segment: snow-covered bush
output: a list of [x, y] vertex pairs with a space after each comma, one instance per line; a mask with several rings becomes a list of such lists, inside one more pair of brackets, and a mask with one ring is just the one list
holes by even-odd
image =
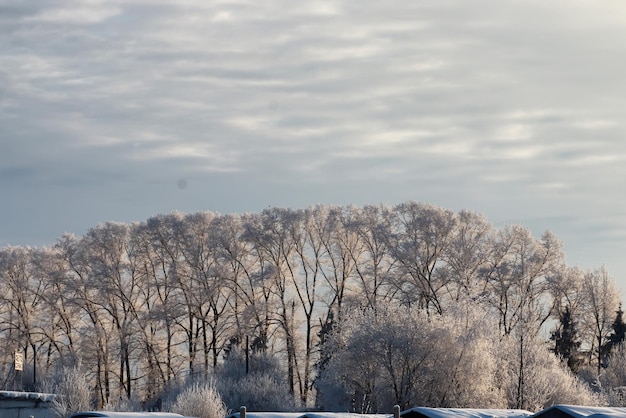
[[293, 411], [297, 410], [299, 406], [290, 392], [286, 384], [275, 380], [272, 376], [260, 373], [255, 373], [238, 380], [227, 379], [219, 383], [219, 387], [225, 403], [231, 409], [238, 410], [240, 406], [246, 406], [249, 410], [256, 411]]
[[55, 415], [60, 418], [64, 418], [76, 412], [90, 410], [92, 405], [91, 404], [92, 395], [89, 383], [84, 372], [80, 370], [80, 365], [62, 368], [57, 377], [48, 384], [49, 388], [48, 390], [56, 394], [56, 396], [52, 403], [52, 410]]
[[222, 418], [226, 416], [228, 412], [226, 407], [215, 387], [215, 385], [211, 382], [195, 383], [189, 386], [178, 394], [171, 408], [172, 412], [188, 416], [193, 416], [199, 418]]
[[228, 354], [224, 362], [216, 371], [217, 388], [228, 408], [237, 410], [244, 404], [249, 410], [260, 411], [292, 411], [298, 408], [299, 404], [291, 393], [287, 384], [286, 374], [275, 357], [263, 352], [249, 353], [247, 372], [245, 353], [235, 347]]
[[613, 350], [607, 358], [607, 363], [605, 368], [601, 368], [599, 374], [595, 367], [587, 372], [587, 374], [595, 377], [601, 394], [605, 397], [607, 405], [615, 407], [622, 407], [626, 406], [626, 347], [623, 343], [619, 343]]

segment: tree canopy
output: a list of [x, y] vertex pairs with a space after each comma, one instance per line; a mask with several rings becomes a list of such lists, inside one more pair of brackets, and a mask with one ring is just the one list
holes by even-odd
[[[41, 248], [7, 246], [0, 249], [0, 338], [7, 349], [0, 353], [0, 376], [4, 389], [14, 389], [13, 351], [26, 353], [25, 381], [37, 386], [69, 367], [81, 367], [101, 406], [117, 399], [139, 398], [145, 403], [158, 402], [169, 387], [191, 378], [209, 380], [223, 365], [228, 352], [274, 358], [272, 379], [279, 379], [296, 404], [374, 412], [386, 410], [390, 400], [403, 405], [528, 407], [566, 398], [566, 392], [579, 383], [551, 351], [545, 335], [555, 335], [553, 352], [566, 359], [580, 351], [581, 368], [601, 369], [608, 366], [604, 347], [624, 333], [617, 289], [605, 268], [587, 272], [567, 266], [561, 242], [548, 230], [538, 239], [523, 225], [492, 226], [482, 215], [469, 211], [455, 212], [427, 204], [407, 202], [394, 206], [315, 206], [304, 209], [270, 208], [253, 214], [169, 213], [131, 224], [110, 222], [93, 227], [84, 236], [64, 235], [53, 246]], [[536, 395], [542, 386], [551, 387], [550, 396]], [[546, 374], [561, 376], [562, 385], [558, 386]]]

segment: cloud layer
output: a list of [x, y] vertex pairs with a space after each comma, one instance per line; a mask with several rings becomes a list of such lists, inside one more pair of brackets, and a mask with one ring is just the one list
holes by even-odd
[[586, 265], [614, 264], [626, 281], [626, 264], [618, 266], [626, 243], [626, 204], [621, 192], [626, 173], [623, 117], [626, 110], [626, 45], [626, 7], [620, 1], [462, 1], [438, 0], [367, 2], [353, 0], [288, 2], [279, 0], [257, 1], [60, 0], [19, 2], [0, 0], [0, 191], [2, 195], [0, 243], [48, 245], [64, 231], [79, 233], [99, 222], [113, 219], [130, 221], [173, 210], [257, 211], [269, 205], [300, 207], [318, 203], [394, 203], [407, 200], [426, 201], [454, 209], [467, 208], [484, 213], [495, 223], [522, 222], [538, 231], [549, 228], [564, 240], [572, 263]]

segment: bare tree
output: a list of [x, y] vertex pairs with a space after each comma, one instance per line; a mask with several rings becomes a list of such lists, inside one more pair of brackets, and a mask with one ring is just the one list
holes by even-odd
[[395, 206], [389, 215], [389, 223], [386, 238], [389, 251], [396, 261], [396, 285], [406, 302], [416, 302], [419, 306], [427, 311], [442, 314], [444, 310], [443, 299], [449, 279], [444, 268], [445, 264], [443, 256], [454, 237], [456, 219], [453, 212], [430, 205], [409, 202]]
[[491, 296], [489, 300], [492, 306], [497, 312], [499, 316], [499, 326], [503, 334], [510, 334], [518, 325], [526, 328], [525, 332], [536, 334], [550, 316], [552, 305], [549, 296], [547, 281], [547, 277], [554, 275], [562, 266], [564, 257], [560, 242], [549, 232], [545, 233], [541, 240], [535, 240], [528, 229], [518, 225], [504, 227], [498, 234], [492, 254], [491, 264], [487, 271], [489, 285], [487, 289]]
[[62, 259], [58, 250], [54, 248], [44, 248], [31, 253], [31, 260], [36, 273], [46, 285], [42, 289], [41, 296], [45, 302], [38, 309], [44, 322], [40, 324], [43, 337], [46, 342], [42, 354], [45, 358], [45, 372], [49, 374], [56, 363], [63, 364], [69, 366], [76, 363], [79, 359], [77, 343], [80, 339], [79, 329], [82, 324], [80, 308], [71, 300], [72, 290], [66, 278], [66, 266]]
[[260, 216], [248, 218], [243, 237], [254, 246], [255, 250], [263, 264], [260, 266], [262, 271], [269, 274], [272, 280], [271, 288], [277, 299], [278, 307], [276, 318], [283, 334], [283, 340], [287, 357], [287, 376], [290, 393], [295, 393], [295, 381], [298, 368], [296, 328], [295, 323], [295, 304], [291, 291], [291, 285], [297, 278], [298, 273], [295, 260], [296, 253], [293, 232], [294, 224], [302, 218], [302, 212], [279, 208], [270, 208], [263, 211]]
[[3, 308], [0, 312], [1, 317], [0, 326], [0, 333], [4, 334], [8, 341], [8, 353], [19, 351], [25, 354], [25, 358], [33, 366], [33, 386], [37, 383], [36, 378], [38, 361], [37, 356], [40, 347], [46, 346], [48, 341], [45, 337], [44, 327], [47, 326], [44, 312], [46, 303], [44, 296], [50, 283], [38, 275], [33, 265], [33, 254], [36, 250], [26, 247], [16, 247], [10, 246], [0, 250], [0, 304]]
[[366, 206], [361, 209], [355, 208], [350, 208], [350, 212], [346, 227], [359, 237], [355, 245], [345, 246], [355, 264], [357, 286], [356, 297], [364, 301], [364, 305], [376, 310], [378, 305], [389, 301], [392, 293], [391, 274], [395, 261], [390, 255], [386, 242], [387, 227], [384, 218], [390, 211], [377, 206]]
[[203, 372], [206, 379], [210, 366], [215, 367], [217, 363], [219, 354], [223, 347], [223, 338], [229, 326], [230, 316], [228, 299], [230, 295], [230, 289], [226, 280], [221, 274], [221, 268], [218, 261], [215, 233], [212, 225], [217, 215], [207, 212], [203, 212], [186, 216], [183, 223], [183, 229], [179, 239], [185, 266], [183, 270], [184, 274], [179, 275], [179, 284], [193, 315], [197, 322], [197, 338], [199, 337], [202, 345], [203, 365]]
[[619, 304], [619, 293], [612, 278], [610, 277], [606, 268], [603, 267], [595, 271], [586, 273], [584, 279], [584, 288], [588, 303], [589, 312], [583, 319], [586, 323], [594, 331], [594, 340], [591, 351], [596, 354], [596, 365], [599, 373], [605, 363], [607, 352], [606, 354], [605, 345], [608, 341], [611, 332], [614, 315], [618, 308]]
[[135, 311], [138, 307], [138, 300], [141, 295], [140, 276], [135, 269], [136, 265], [130, 263], [129, 254], [129, 243], [131, 228], [128, 224], [108, 222], [88, 231], [83, 244], [87, 247], [92, 280], [90, 284], [96, 291], [93, 303], [105, 312], [113, 325], [117, 339], [115, 346], [119, 360], [119, 370], [117, 374], [119, 395], [130, 399], [132, 392], [132, 383], [134, 379], [131, 366], [132, 360], [131, 355], [136, 337], [137, 324]]
[[487, 282], [484, 272], [489, 269], [489, 261], [492, 255], [495, 237], [495, 228], [481, 215], [468, 211], [462, 211], [457, 214], [456, 227], [452, 238], [443, 255], [450, 279], [449, 291], [451, 292], [450, 298], [455, 302], [465, 298], [479, 302], [484, 296], [487, 291]]
[[111, 397], [110, 378], [109, 343], [107, 335], [113, 331], [109, 329], [109, 324], [105, 319], [105, 313], [96, 302], [97, 296], [97, 290], [93, 284], [87, 246], [82, 238], [67, 234], [58, 240], [55, 247], [65, 266], [64, 280], [69, 301], [80, 308], [85, 317], [82, 332], [81, 346], [91, 348], [81, 351], [87, 367], [95, 356], [95, 384], [99, 406], [108, 403]]

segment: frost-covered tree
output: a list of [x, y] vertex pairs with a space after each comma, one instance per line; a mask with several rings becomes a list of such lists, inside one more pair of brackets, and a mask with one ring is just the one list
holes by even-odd
[[437, 361], [431, 387], [426, 386], [430, 392], [430, 402], [433, 406], [467, 408], [506, 408], [506, 402], [498, 372], [500, 366], [498, 361], [501, 354], [501, 339], [494, 319], [470, 298], [465, 298], [448, 310], [447, 315], [434, 324], [433, 335], [438, 347]]
[[[294, 397], [310, 406], [316, 394], [318, 408], [363, 411], [388, 411], [392, 403], [406, 405], [500, 407], [538, 404], [567, 398], [580, 382], [563, 377], [560, 387], [531, 366], [536, 363], [560, 376], [537, 347], [552, 326], [569, 314], [558, 335], [558, 355], [571, 355], [566, 346], [580, 341], [580, 352], [590, 353], [581, 369], [590, 379], [604, 379], [603, 389], [620, 383], [599, 366], [610, 364], [606, 348], [623, 340], [623, 324], [615, 316], [619, 295], [606, 271], [585, 272], [565, 266], [561, 244], [550, 232], [537, 239], [520, 224], [496, 228], [481, 215], [468, 211], [454, 212], [423, 203], [407, 202], [392, 207], [380, 206], [351, 207], [316, 206], [305, 209], [269, 208], [258, 214], [173, 213], [155, 216], [138, 224], [108, 223], [94, 227], [83, 236], [63, 235], [52, 249], [0, 248], [0, 342], [9, 349], [0, 358], [4, 388], [10, 388], [13, 349], [27, 350], [27, 365], [37, 353], [37, 373], [43, 376], [81, 357], [99, 407], [126, 402], [159, 406], [164, 391], [194, 378], [208, 379], [215, 373], [235, 373], [232, 351], [241, 350], [249, 338], [250, 372], [255, 359], [272, 359], [272, 373], [240, 375], [233, 384], [230, 399], [242, 399], [263, 389], [273, 401], [262, 405], [296, 405]], [[547, 389], [551, 397], [539, 396]], [[595, 370], [588, 375], [589, 362]]]
[[192, 305], [192, 311], [197, 323], [196, 343], [202, 348], [198, 354], [202, 356], [202, 371], [206, 378], [211, 367], [215, 368], [228, 337], [232, 332], [231, 328], [233, 315], [228, 301], [232, 294], [232, 290], [219, 262], [221, 244], [216, 236], [221, 230], [216, 223], [217, 215], [209, 212], [203, 212], [198, 214], [186, 216], [184, 220], [181, 246], [186, 275], [180, 277], [181, 289], [184, 289], [185, 300]]
[[536, 335], [524, 334], [517, 331], [504, 339], [501, 349], [501, 360], [504, 365], [500, 368], [505, 374], [503, 380], [507, 398], [508, 407], [537, 411], [556, 404], [599, 405], [600, 400], [589, 388], [570, 371], [566, 364], [561, 362], [549, 349], [546, 343]]
[[450, 278], [445, 268], [444, 254], [453, 239], [456, 225], [456, 219], [453, 212], [430, 205], [408, 202], [393, 207], [387, 215], [386, 229], [384, 235], [389, 252], [396, 261], [394, 282], [401, 295], [407, 302], [414, 303], [429, 312], [439, 314], [443, 313], [445, 307], [444, 303]]
[[351, 257], [355, 264], [356, 283], [353, 298], [359, 301], [360, 306], [376, 309], [379, 304], [389, 303], [393, 293], [391, 279], [395, 261], [390, 255], [386, 242], [387, 218], [390, 212], [388, 208], [377, 206], [367, 205], [362, 208], [351, 207], [349, 217], [346, 224], [346, 228], [358, 237], [361, 244], [347, 247]]
[[626, 406], [626, 348], [623, 343], [614, 346], [609, 360], [608, 367], [602, 369], [598, 377], [602, 393], [607, 399], [607, 403], [611, 406]]
[[584, 288], [587, 299], [588, 309], [587, 314], [582, 318], [585, 324], [593, 333], [593, 339], [590, 352], [595, 353], [596, 366], [599, 374], [602, 367], [606, 366], [608, 354], [607, 345], [612, 331], [613, 313], [618, 309], [619, 303], [619, 293], [612, 278], [609, 275], [605, 267], [585, 274]]
[[388, 307], [383, 309], [353, 312], [337, 329], [329, 341], [333, 353], [327, 368], [317, 381], [318, 390], [330, 407], [365, 413], [371, 413], [389, 410], [395, 403], [404, 408], [417, 404], [426, 406], [503, 407], [505, 398], [498, 391], [495, 372], [497, 349], [494, 345], [499, 337], [493, 326], [487, 328], [488, 319], [469, 308], [462, 313], [441, 317], [431, 317], [423, 310], [416, 307]]
[[360, 311], [354, 311], [340, 324], [328, 342], [333, 355], [324, 374], [319, 377], [317, 386], [328, 407], [345, 409], [361, 413], [375, 413], [388, 410], [396, 403], [404, 407], [414, 403], [413, 392], [423, 370], [420, 366], [428, 360], [432, 345], [422, 343], [428, 339], [429, 324], [422, 311], [402, 307]]
[[[0, 250], [0, 333], [4, 338], [5, 352], [10, 357], [4, 361], [11, 364], [13, 352], [18, 351], [24, 354], [26, 363], [32, 365], [32, 375], [27, 381], [32, 390], [37, 383], [37, 376], [39, 364], [38, 353], [40, 348], [50, 344], [45, 329], [50, 326], [49, 319], [46, 311], [46, 301], [44, 296], [51, 287], [51, 283], [39, 274], [34, 265], [34, 258], [38, 250], [27, 247], [8, 246]], [[7, 375], [7, 382], [11, 380]]]
[[567, 310], [571, 319], [576, 325], [576, 341], [580, 343], [575, 358], [573, 366], [575, 366], [573, 370], [578, 370], [586, 364], [589, 360], [588, 352], [594, 341], [594, 334], [592, 329], [589, 325], [589, 320], [586, 319], [589, 311], [589, 299], [586, 293], [585, 276], [586, 273], [581, 269], [577, 267], [564, 266], [554, 274], [547, 277], [548, 291], [552, 300], [552, 311], [551, 315], [555, 327], [562, 329], [561, 323]]
[[488, 283], [489, 302], [499, 317], [499, 326], [502, 333], [508, 336], [522, 326], [525, 332], [537, 333], [550, 317], [552, 307], [547, 279], [562, 268], [564, 255], [561, 244], [553, 234], [546, 232], [540, 240], [535, 239], [529, 230], [519, 225], [505, 226], [498, 232], [491, 258], [490, 266], [486, 271]]
[[488, 222], [484, 216], [470, 211], [461, 211], [456, 215], [458, 220], [453, 238], [445, 251], [444, 256], [451, 282], [450, 291], [450, 297], [454, 302], [464, 298], [469, 298], [479, 303], [483, 301], [486, 293], [488, 284], [486, 279], [489, 275], [485, 274], [489, 269], [489, 262], [494, 247], [495, 231], [493, 225]]
[[271, 306], [273, 319], [278, 325], [281, 332], [280, 342], [286, 352], [287, 374], [287, 381], [290, 393], [303, 396], [303, 381], [300, 374], [300, 355], [298, 333], [296, 325], [296, 303], [297, 293], [293, 287], [293, 283], [299, 281], [299, 274], [297, 256], [297, 241], [302, 237], [295, 230], [302, 224], [304, 212], [281, 208], [270, 208], [265, 210], [258, 216], [251, 216], [244, 225], [243, 239], [249, 242], [253, 247], [253, 251], [259, 259], [257, 265], [260, 270], [257, 274], [270, 283], [273, 302]]
[[137, 334], [135, 309], [140, 309], [138, 305], [140, 293], [139, 279], [129, 260], [129, 239], [131, 231], [131, 226], [126, 224], [110, 222], [98, 226], [89, 230], [83, 242], [87, 249], [86, 255], [91, 279], [88, 285], [94, 292], [94, 297], [90, 302], [103, 313], [104, 318], [110, 325], [114, 332], [106, 334], [109, 346], [115, 353], [118, 361], [116, 373], [117, 377], [117, 396], [130, 398], [132, 394], [132, 385], [135, 379], [132, 373], [132, 352], [134, 348]]

